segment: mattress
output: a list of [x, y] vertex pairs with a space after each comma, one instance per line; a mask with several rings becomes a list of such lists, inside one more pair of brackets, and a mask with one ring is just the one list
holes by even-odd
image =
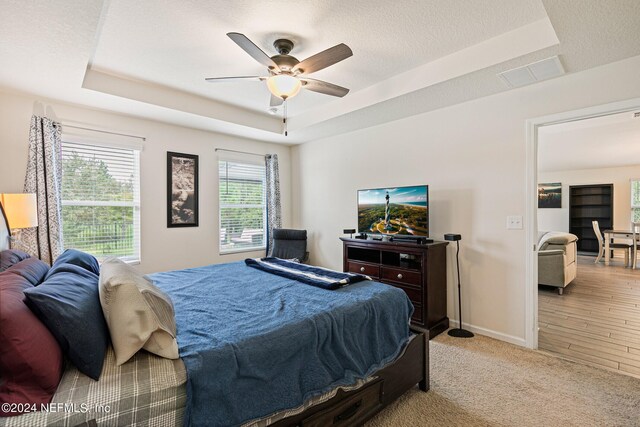
[[172, 360], [161, 358], [143, 351], [138, 353], [126, 363], [116, 367], [114, 352], [110, 346], [107, 353], [102, 373], [99, 381], [95, 381], [80, 372], [69, 363], [51, 403], [41, 410], [13, 417], [0, 418], [0, 426], [5, 427], [22, 426], [27, 427], [50, 426], [75, 426], [93, 420], [100, 426], [177, 426], [182, 425], [186, 400], [186, 370], [181, 360]]

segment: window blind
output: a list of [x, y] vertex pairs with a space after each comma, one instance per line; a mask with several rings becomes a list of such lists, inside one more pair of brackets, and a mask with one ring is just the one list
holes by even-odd
[[234, 161], [220, 160], [219, 165], [220, 253], [224, 253], [265, 249], [266, 204], [265, 199], [265, 177], [266, 173], [264, 165], [245, 163]]
[[631, 180], [631, 207], [632, 213], [631, 217], [633, 222], [640, 222], [640, 180]]
[[62, 141], [62, 214], [64, 248], [74, 248], [91, 254], [100, 260], [113, 256], [128, 261], [140, 261], [140, 227], [139, 150], [129, 148], [105, 146], [77, 142]]

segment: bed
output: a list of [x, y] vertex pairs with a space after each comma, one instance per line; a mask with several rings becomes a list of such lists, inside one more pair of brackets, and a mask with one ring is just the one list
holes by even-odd
[[52, 401], [59, 411], [0, 418], [0, 426], [75, 425], [222, 425], [360, 425], [417, 383], [422, 391], [428, 390], [428, 342], [423, 332], [409, 331], [408, 321], [412, 308], [402, 291], [373, 281], [361, 282], [333, 291], [324, 290], [247, 267], [244, 263], [231, 263], [149, 275], [155, 284], [171, 296], [175, 305], [180, 359], [170, 361], [142, 351], [120, 367], [115, 366], [112, 349], [108, 350], [100, 381], [93, 381], [68, 364]]

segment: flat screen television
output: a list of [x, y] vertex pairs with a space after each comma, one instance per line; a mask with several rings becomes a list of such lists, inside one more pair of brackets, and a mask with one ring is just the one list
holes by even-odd
[[429, 194], [427, 185], [358, 190], [358, 232], [370, 234], [376, 234], [404, 236], [429, 237]]

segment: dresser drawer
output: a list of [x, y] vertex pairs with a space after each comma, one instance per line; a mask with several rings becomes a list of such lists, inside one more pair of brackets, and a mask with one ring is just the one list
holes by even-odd
[[405, 292], [413, 304], [414, 303], [421, 304], [422, 302], [422, 293], [420, 289], [417, 289], [413, 287], [405, 286], [395, 283], [389, 283], [389, 285], [399, 288], [405, 291]]
[[301, 425], [304, 427], [347, 426], [353, 426], [362, 424], [381, 408], [382, 385], [383, 381], [379, 380], [365, 386], [353, 395], [334, 406], [313, 415], [302, 421]]
[[421, 286], [421, 273], [419, 272], [410, 271], [398, 269], [387, 267], [381, 267], [381, 276], [380, 276], [383, 280], [387, 280], [399, 283], [408, 284], [417, 286]]
[[380, 269], [379, 265], [371, 265], [371, 264], [349, 261], [348, 264], [348, 271], [350, 272], [362, 274], [369, 276], [373, 278], [379, 278], [380, 274]]

